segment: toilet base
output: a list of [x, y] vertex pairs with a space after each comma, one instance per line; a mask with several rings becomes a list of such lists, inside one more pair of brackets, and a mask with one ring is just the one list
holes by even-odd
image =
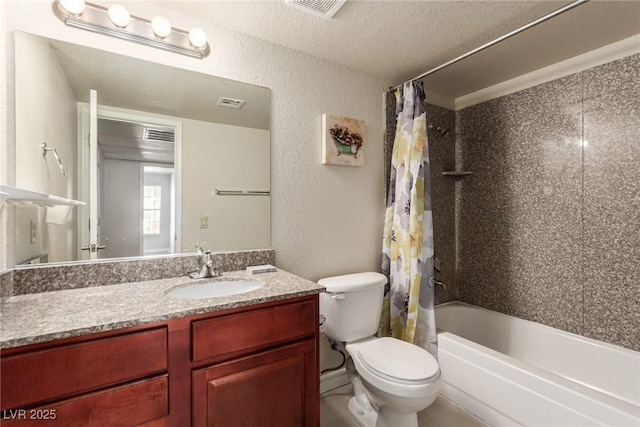
[[377, 412], [373, 410], [367, 411], [360, 406], [357, 401], [356, 396], [353, 396], [348, 403], [348, 407], [349, 413], [352, 419], [361, 427], [375, 427], [377, 416]]
[[388, 408], [380, 408], [381, 414], [373, 410], [368, 411], [364, 410], [358, 402], [355, 396], [349, 400], [348, 407], [349, 413], [352, 419], [361, 427], [396, 427], [400, 426], [405, 427], [418, 427], [417, 413], [400, 413], [388, 410]]

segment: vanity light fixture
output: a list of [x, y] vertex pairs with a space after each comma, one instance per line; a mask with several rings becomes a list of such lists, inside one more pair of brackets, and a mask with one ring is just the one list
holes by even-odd
[[157, 37], [163, 39], [167, 37], [171, 32], [171, 25], [169, 21], [165, 18], [161, 16], [154, 16], [151, 21], [151, 26], [154, 33]]
[[207, 43], [207, 37], [205, 32], [201, 29], [197, 27], [193, 27], [189, 32], [189, 38], [190, 42], [194, 47], [199, 48], [204, 47]]
[[154, 17], [151, 21], [143, 18], [131, 15], [123, 5], [113, 4], [108, 8], [81, 0], [54, 0], [53, 5], [54, 13], [67, 25], [141, 44], [201, 59], [209, 55], [210, 49], [206, 35], [202, 29], [194, 28], [189, 32], [177, 28], [173, 28], [166, 18], [159, 16]]
[[123, 6], [119, 4], [114, 4], [108, 7], [108, 15], [110, 19], [116, 26], [120, 28], [124, 28], [128, 26], [131, 20], [131, 16], [128, 10]]
[[82, 14], [85, 9], [85, 4], [84, 0], [60, 0], [61, 6], [71, 14], [76, 16]]

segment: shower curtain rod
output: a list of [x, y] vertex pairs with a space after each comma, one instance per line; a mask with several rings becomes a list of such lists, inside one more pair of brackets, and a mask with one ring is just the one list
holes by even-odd
[[588, 2], [590, 0], [576, 0], [571, 3], [556, 10], [514, 30], [506, 34], [472, 50], [432, 69], [399, 85], [390, 88], [390, 90], [398, 89], [403, 86], [403, 84], [419, 80], [427, 76], [469, 57], [524, 31], [548, 20], [572, 9]]

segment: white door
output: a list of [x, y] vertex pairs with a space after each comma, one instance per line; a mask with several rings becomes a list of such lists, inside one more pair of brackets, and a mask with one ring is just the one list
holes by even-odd
[[89, 119], [85, 123], [88, 136], [81, 158], [86, 160], [82, 173], [81, 192], [84, 200], [88, 200], [87, 211], [84, 212], [82, 220], [81, 245], [82, 254], [81, 259], [98, 259], [98, 250], [104, 247], [99, 245], [98, 190], [98, 148], [97, 133], [98, 115], [97, 90], [90, 90], [90, 99], [88, 117], [82, 120]]

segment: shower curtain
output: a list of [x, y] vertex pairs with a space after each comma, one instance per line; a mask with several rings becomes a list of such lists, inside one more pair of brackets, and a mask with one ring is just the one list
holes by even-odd
[[433, 228], [431, 207], [428, 148], [426, 122], [426, 102], [423, 82], [404, 83], [403, 89], [395, 92], [395, 112], [396, 122], [391, 162], [383, 238], [382, 272], [390, 279], [385, 291], [379, 336], [391, 336], [417, 345], [437, 356], [434, 304], [434, 290], [430, 283], [434, 274]]

